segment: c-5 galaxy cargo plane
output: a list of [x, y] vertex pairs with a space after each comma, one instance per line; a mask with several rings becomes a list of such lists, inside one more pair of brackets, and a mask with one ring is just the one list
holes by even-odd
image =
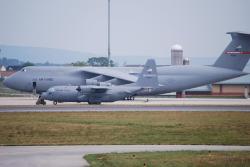
[[[124, 96], [149, 95], [153, 95], [179, 91], [217, 82], [245, 75], [248, 73], [242, 72], [250, 57], [250, 34], [239, 32], [229, 32], [232, 38], [232, 40], [214, 64], [209, 66], [195, 66], [191, 65], [183, 66], [169, 66], [157, 67], [156, 71], [153, 73], [154, 61], [149, 59], [150, 68], [145, 67], [143, 68], [148, 70], [146, 74], [140, 73], [141, 68], [136, 68], [132, 69], [128, 67], [124, 68], [114, 67], [37, 67], [27, 67], [5, 79], [4, 83], [7, 87], [18, 90], [28, 92], [35, 92], [40, 94], [37, 104], [45, 104], [44, 100], [47, 99], [55, 102], [68, 101], [74, 101], [79, 102], [86, 101], [90, 104], [105, 102], [110, 102], [124, 98]], [[153, 78], [157, 79], [157, 84], [153, 84], [148, 87], [147, 82], [144, 81], [145, 77], [153, 80]], [[74, 91], [73, 97], [68, 95], [68, 93]], [[154, 75], [149, 75], [151, 71]], [[53, 93], [58, 95], [53, 96]], [[139, 80], [137, 74], [139, 74]], [[140, 82], [141, 78], [143, 82]]]

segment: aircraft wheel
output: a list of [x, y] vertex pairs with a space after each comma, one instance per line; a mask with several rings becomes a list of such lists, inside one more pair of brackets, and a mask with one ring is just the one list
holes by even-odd
[[39, 104], [46, 105], [46, 101], [44, 99], [40, 99]]
[[41, 103], [41, 96], [39, 96], [36, 102], [36, 105], [40, 105]]
[[46, 102], [44, 101], [43, 100], [42, 105], [46, 105]]
[[57, 105], [57, 101], [53, 101], [53, 104], [56, 105]]

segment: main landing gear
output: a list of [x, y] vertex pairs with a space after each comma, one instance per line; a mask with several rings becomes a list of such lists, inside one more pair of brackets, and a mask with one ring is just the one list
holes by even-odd
[[88, 104], [91, 105], [100, 105], [102, 103], [100, 102], [90, 102], [89, 100]]
[[131, 100], [129, 101], [133, 100], [134, 102], [135, 98], [134, 96], [129, 96], [124, 98], [126, 99], [124, 100]]
[[41, 105], [39, 104], [43, 105], [46, 105], [46, 101], [45, 100], [41, 98], [41, 97], [40, 95], [37, 101], [36, 100], [36, 105]]

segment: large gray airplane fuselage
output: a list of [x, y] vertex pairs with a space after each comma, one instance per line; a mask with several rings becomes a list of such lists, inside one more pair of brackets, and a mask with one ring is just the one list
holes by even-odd
[[[168, 66], [160, 67], [156, 68], [156, 64], [154, 60], [148, 60], [144, 66], [144, 68], [134, 68], [126, 67], [122, 68], [116, 67], [26, 67], [13, 75], [5, 79], [4, 83], [7, 87], [21, 91], [38, 93], [44, 96], [44, 100], [39, 98], [38, 103], [42, 102], [46, 99], [50, 99], [55, 101], [68, 93], [74, 97], [74, 98], [64, 100], [67, 101], [82, 96], [82, 101], [92, 102], [90, 98], [93, 96], [95, 103], [95, 97], [101, 97], [102, 101], [113, 101], [127, 96], [164, 94], [162, 93], [176, 92], [196, 87], [242, 76], [248, 74], [243, 72], [242, 72], [249, 60], [250, 56], [250, 34], [239, 32], [228, 32], [231, 36], [232, 40], [212, 66], [194, 66], [190, 65]], [[54, 89], [59, 89], [50, 95], [49, 89]], [[88, 91], [82, 91], [86, 88], [94, 92], [88, 93]], [[102, 94], [98, 93], [94, 93], [99, 90], [105, 91]], [[64, 87], [62, 95], [60, 85]], [[59, 97], [57, 98], [53, 98], [51, 95]], [[139, 87], [137, 92], [137, 86]], [[87, 87], [89, 84], [90, 88]]]
[[[127, 82], [133, 84], [137, 78], [134, 74], [141, 72], [142, 68], [133, 68], [127, 67], [125, 68], [107, 67], [44, 67], [27, 67], [22, 70], [14, 74], [5, 80], [4, 84], [13, 89], [28, 92], [32, 92], [35, 85], [36, 92], [39, 93], [46, 92], [50, 88], [54, 86], [71, 86], [86, 85], [86, 79], [88, 79], [85, 73], [84, 74], [85, 70], [95, 72], [97, 68], [99, 72], [103, 70], [99, 70], [102, 69], [106, 72], [102, 75], [111, 74], [116, 74], [130, 76]], [[229, 79], [244, 75], [246, 75], [246, 73], [239, 71], [211, 66], [194, 66], [188, 65], [186, 66], [170, 66], [158, 67], [157, 70], [158, 74], [159, 86], [154, 88], [150, 91], [144, 91], [137, 94], [140, 95], [150, 95], [181, 91], [187, 89], [213, 83], [220, 81]], [[122, 78], [125, 80], [127, 78]]]

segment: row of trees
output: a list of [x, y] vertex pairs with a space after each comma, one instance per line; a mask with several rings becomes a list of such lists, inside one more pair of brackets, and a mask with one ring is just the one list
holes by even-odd
[[[89, 58], [87, 62], [83, 61], [78, 61], [74, 63], [71, 64], [74, 66], [108, 66], [108, 58], [106, 57], [92, 57], [90, 58]], [[110, 66], [113, 67], [114, 65], [114, 63], [111, 59], [110, 61]]]
[[[78, 61], [74, 63], [71, 64], [74, 66], [95, 66], [99, 67], [104, 66], [108, 66], [108, 58], [104, 57], [93, 57], [89, 58], [87, 62], [83, 61]], [[32, 63], [28, 61], [28, 62], [23, 63], [22, 67], [23, 65], [23, 67], [30, 66], [34, 66], [34, 63]], [[110, 64], [111, 67], [115, 66], [114, 65], [114, 63], [111, 59]]]
[[[71, 65], [76, 66], [98, 66], [96, 67], [101, 66], [99, 67], [104, 66], [108, 66], [108, 58], [104, 57], [93, 57], [89, 58], [86, 62], [84, 61], [79, 61], [72, 63], [71, 64]], [[20, 69], [24, 67], [38, 65], [31, 62], [27, 61], [28, 62], [22, 62], [18, 65], [9, 65], [8, 67]], [[114, 62], [111, 59], [110, 64], [111, 67], [115, 66]], [[2, 60], [5, 60], [6, 59], [7, 61], [6, 57], [5, 59]], [[48, 61], [47, 64], [49, 65]], [[46, 65], [46, 64], [47, 63], [43, 64]]]
[[31, 62], [28, 61], [22, 64], [24, 65], [21, 66], [25, 67], [30, 66], [34, 66], [35, 64]]

